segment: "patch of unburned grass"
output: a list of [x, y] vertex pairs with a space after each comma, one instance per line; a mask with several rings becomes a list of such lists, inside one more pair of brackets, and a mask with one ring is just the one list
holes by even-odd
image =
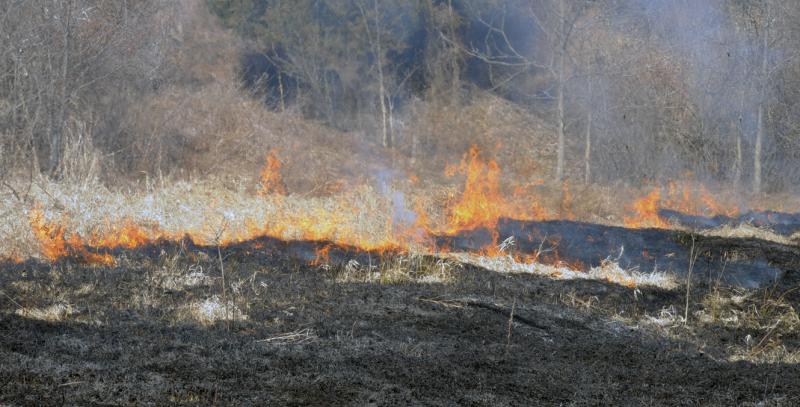
[[745, 223], [734, 226], [727, 225], [712, 229], [698, 232], [707, 236], [713, 236], [729, 238], [753, 238], [788, 245], [796, 244], [797, 240], [795, 237], [789, 237], [779, 234], [767, 227], [758, 227]]
[[23, 317], [28, 318], [51, 322], [63, 321], [69, 319], [70, 316], [76, 313], [75, 308], [70, 304], [58, 303], [60, 304], [54, 304], [46, 307], [40, 308], [33, 307], [29, 308], [21, 308], [16, 311], [16, 314]]
[[632, 288], [640, 286], [650, 286], [671, 289], [677, 285], [673, 277], [667, 274], [658, 272], [644, 273], [633, 270], [624, 269], [617, 262], [605, 261], [599, 266], [591, 268], [587, 271], [576, 270], [564, 264], [552, 265], [534, 262], [522, 262], [511, 256], [482, 256], [465, 253], [451, 254], [452, 258], [460, 262], [471, 264], [500, 273], [520, 273], [534, 274], [560, 280], [585, 279], [591, 279], [610, 282]]
[[351, 260], [337, 268], [337, 282], [371, 282], [383, 284], [422, 283], [447, 283], [452, 282], [455, 270], [464, 266], [460, 263], [446, 258], [421, 254], [411, 254], [407, 255], [400, 255], [378, 260], [375, 264], [362, 264], [355, 260]]
[[[752, 291], [739, 290], [730, 288], [715, 287], [702, 299], [702, 309], [694, 313], [701, 325], [710, 329], [720, 327], [740, 333], [745, 339], [738, 344], [737, 358], [761, 361], [774, 361], [777, 354], [792, 359], [796, 358], [796, 348], [800, 341], [800, 317], [796, 305], [789, 300], [789, 295], [793, 290], [781, 290], [775, 287]], [[794, 353], [787, 349], [795, 349]]]

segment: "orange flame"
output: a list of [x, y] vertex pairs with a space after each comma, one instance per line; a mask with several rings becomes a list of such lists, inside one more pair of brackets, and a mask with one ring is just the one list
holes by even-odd
[[708, 216], [719, 215], [734, 216], [738, 215], [739, 209], [734, 205], [719, 202], [704, 184], [685, 182], [680, 183], [672, 181], [669, 185], [669, 198], [666, 205], [670, 208], [688, 214], [695, 215]]
[[[31, 227], [40, 244], [43, 257], [52, 260], [72, 256], [91, 263], [113, 264], [113, 257], [107, 252], [117, 249], [133, 249], [161, 239], [177, 240], [187, 235], [200, 244], [228, 244], [266, 236], [282, 239], [298, 239], [329, 242], [371, 251], [404, 251], [414, 247], [434, 250], [432, 236], [439, 234], [456, 234], [462, 231], [483, 228], [489, 229], [494, 241], [480, 252], [496, 253], [497, 223], [500, 216], [523, 217], [529, 212], [537, 216], [544, 211], [535, 202], [525, 199], [526, 210], [516, 210], [501, 193], [500, 183], [501, 169], [495, 160], [482, 158], [477, 146], [472, 146], [459, 165], [449, 168], [449, 174], [461, 173], [466, 176], [462, 193], [447, 205], [446, 223], [443, 228], [433, 226], [428, 213], [417, 200], [413, 224], [394, 224], [392, 216], [366, 228], [359, 220], [365, 208], [345, 200], [319, 205], [293, 205], [291, 201], [276, 201], [271, 216], [262, 222], [247, 218], [240, 230], [229, 230], [222, 236], [209, 240], [207, 230], [189, 230], [167, 234], [151, 227], [145, 229], [133, 220], [126, 219], [84, 239], [77, 233], [66, 234], [66, 219], [53, 223], [46, 220], [39, 206], [29, 213]], [[280, 173], [281, 163], [274, 149], [267, 156], [262, 170], [260, 195], [281, 194], [286, 192]], [[319, 255], [320, 260], [327, 256]]]
[[649, 227], [664, 228], [669, 225], [658, 215], [659, 204], [661, 197], [661, 193], [660, 189], [655, 189], [644, 197], [637, 199], [629, 210], [634, 212], [636, 216], [630, 217], [625, 217], [624, 222], [625, 226], [631, 228], [640, 228]]
[[48, 223], [45, 219], [43, 211], [36, 205], [29, 213], [29, 221], [31, 225], [33, 233], [40, 244], [42, 255], [49, 260], [53, 261], [68, 255], [64, 227]]
[[479, 228], [483, 227], [493, 229], [504, 212], [508, 205], [500, 190], [500, 169], [495, 160], [484, 161], [481, 157], [477, 146], [473, 145], [458, 167], [449, 169], [448, 173], [453, 174], [457, 172], [466, 175], [466, 179], [464, 189], [459, 199], [449, 208], [448, 225], [448, 232], [452, 234], [460, 231]]
[[283, 182], [280, 169], [282, 165], [278, 157], [276, 149], [269, 152], [266, 156], [265, 163], [260, 173], [261, 185], [260, 194], [264, 196], [272, 194], [281, 195], [286, 195], [286, 188]]
[[113, 257], [108, 254], [91, 252], [85, 247], [87, 246], [77, 234], [73, 234], [69, 238], [65, 238], [65, 228], [59, 225], [48, 223], [45, 219], [44, 213], [39, 206], [35, 206], [29, 213], [29, 221], [35, 236], [40, 244], [42, 255], [50, 261], [55, 261], [64, 257], [72, 256], [83, 262], [90, 264], [97, 264], [110, 265], [114, 263]]
[[102, 248], [113, 249], [123, 248], [128, 249], [133, 249], [149, 243], [156, 239], [153, 235], [149, 234], [131, 219], [124, 219], [119, 227], [111, 227], [111, 230], [99, 236], [95, 236], [89, 241], [91, 246]]

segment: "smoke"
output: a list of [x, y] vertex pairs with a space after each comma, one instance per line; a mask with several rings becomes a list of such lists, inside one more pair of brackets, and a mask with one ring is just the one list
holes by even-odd
[[392, 205], [392, 224], [393, 230], [407, 231], [414, 227], [418, 219], [418, 214], [407, 206], [405, 195], [402, 191], [394, 189], [393, 184], [397, 177], [396, 171], [387, 169], [383, 169], [376, 172], [374, 179], [379, 193], [390, 200]]
[[[447, 2], [301, 2], [291, 5], [259, 1], [243, 26], [229, 24], [259, 45], [243, 58], [243, 75], [249, 87], [260, 87], [270, 106], [276, 109], [295, 103], [306, 115], [346, 131], [359, 132], [368, 140], [409, 153], [407, 138], [391, 126], [398, 121], [411, 122], [415, 117], [400, 117], [411, 100], [455, 106], [485, 92], [501, 96], [547, 123], [551, 130], [561, 126], [566, 130], [567, 178], [586, 178], [593, 182], [648, 184], [689, 177], [722, 188], [750, 191], [759, 164], [763, 167], [765, 188], [772, 191], [798, 189], [793, 179], [800, 175], [800, 136], [796, 120], [798, 92], [796, 25], [792, 21], [800, 8], [771, 0], [763, 2], [666, 0], [527, 1], [523, 0], [455, 0]], [[562, 80], [565, 120], [556, 123], [557, 90]], [[567, 53], [563, 67], [558, 62], [561, 48]], [[769, 17], [764, 15], [767, 2], [774, 8]], [[404, 207], [404, 198], [396, 198], [398, 207]], [[760, 147], [756, 136], [763, 130]], [[766, 56], [767, 73], [761, 69]], [[445, 93], [447, 86], [459, 89]], [[768, 34], [767, 49], [762, 38]], [[438, 154], [432, 149], [421, 154]]]

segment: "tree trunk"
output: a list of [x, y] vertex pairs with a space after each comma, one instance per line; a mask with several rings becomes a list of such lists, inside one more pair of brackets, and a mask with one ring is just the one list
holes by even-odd
[[279, 97], [280, 99], [280, 108], [281, 112], [285, 112], [286, 108], [285, 101], [285, 93], [283, 83], [283, 79], [282, 74], [280, 68], [278, 71]]
[[585, 139], [584, 160], [584, 183], [588, 185], [591, 181], [591, 159], [592, 137], [593, 113], [593, 81], [590, 76], [588, 86], [589, 99], [587, 109], [588, 109]]
[[563, 52], [559, 58], [560, 61], [559, 66], [557, 89], [557, 109], [556, 113], [557, 131], [557, 156], [556, 179], [557, 182], [562, 182], [564, 175], [565, 145], [565, 132], [564, 119], [565, 115], [564, 110], [564, 103], [563, 62]]
[[760, 193], [762, 188], [762, 165], [761, 161], [763, 137], [764, 130], [763, 129], [763, 103], [760, 103], [758, 112], [757, 129], [754, 151], [754, 165], [753, 188], [753, 193], [756, 194]]
[[591, 158], [592, 136], [593, 115], [593, 111], [591, 109], [588, 114], [587, 121], [585, 140], [584, 163], [584, 180], [585, 184], [589, 184], [591, 181]]
[[741, 129], [737, 129], [736, 150], [736, 157], [733, 182], [734, 186], [734, 190], [740, 190], [742, 173], [743, 162], [742, 141], [742, 136]]
[[759, 194], [762, 190], [762, 152], [765, 129], [765, 121], [764, 116], [768, 69], [768, 57], [770, 14], [769, 0], [765, 0], [766, 9], [765, 14], [766, 15], [763, 33], [762, 64], [760, 97], [757, 118], [757, 128], [754, 153], [753, 194]]
[[387, 97], [385, 85], [385, 80], [383, 68], [382, 45], [380, 14], [378, 0], [373, 0], [374, 13], [375, 33], [374, 41], [372, 40], [369, 29], [369, 20], [365, 11], [360, 6], [362, 15], [364, 18], [368, 38], [372, 46], [372, 50], [375, 54], [378, 75], [379, 95], [379, 103], [381, 114], [381, 143], [384, 148], [392, 148], [392, 141], [389, 126], [390, 115], [387, 103]]
[[[561, 38], [561, 43], [559, 44], [557, 60], [557, 109], [556, 113], [557, 131], [557, 155], [556, 182], [562, 182], [564, 177], [565, 144], [564, 105], [564, 68], [566, 48], [566, 38]], [[566, 35], [565, 30], [566, 22], [564, 19], [564, 0], [559, 1], [561, 24], [561, 36]]]
[[50, 175], [55, 175], [57, 171], [62, 157], [64, 128], [67, 114], [67, 85], [69, 70], [69, 57], [71, 34], [71, 0], [68, 0], [63, 6], [62, 20], [63, 28], [61, 66], [59, 89], [56, 108], [57, 112], [52, 128], [50, 144], [49, 171]]

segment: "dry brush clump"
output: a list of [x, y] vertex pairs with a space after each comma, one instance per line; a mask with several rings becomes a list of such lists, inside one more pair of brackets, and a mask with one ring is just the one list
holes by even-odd
[[774, 287], [753, 291], [745, 291], [715, 286], [701, 301], [702, 309], [696, 313], [700, 324], [708, 329], [727, 329], [736, 332], [734, 338], [739, 339], [732, 344], [736, 350], [734, 358], [767, 362], [782, 361], [796, 363], [800, 358], [797, 347], [800, 343], [800, 315], [798, 311], [796, 288], [789, 289]]

